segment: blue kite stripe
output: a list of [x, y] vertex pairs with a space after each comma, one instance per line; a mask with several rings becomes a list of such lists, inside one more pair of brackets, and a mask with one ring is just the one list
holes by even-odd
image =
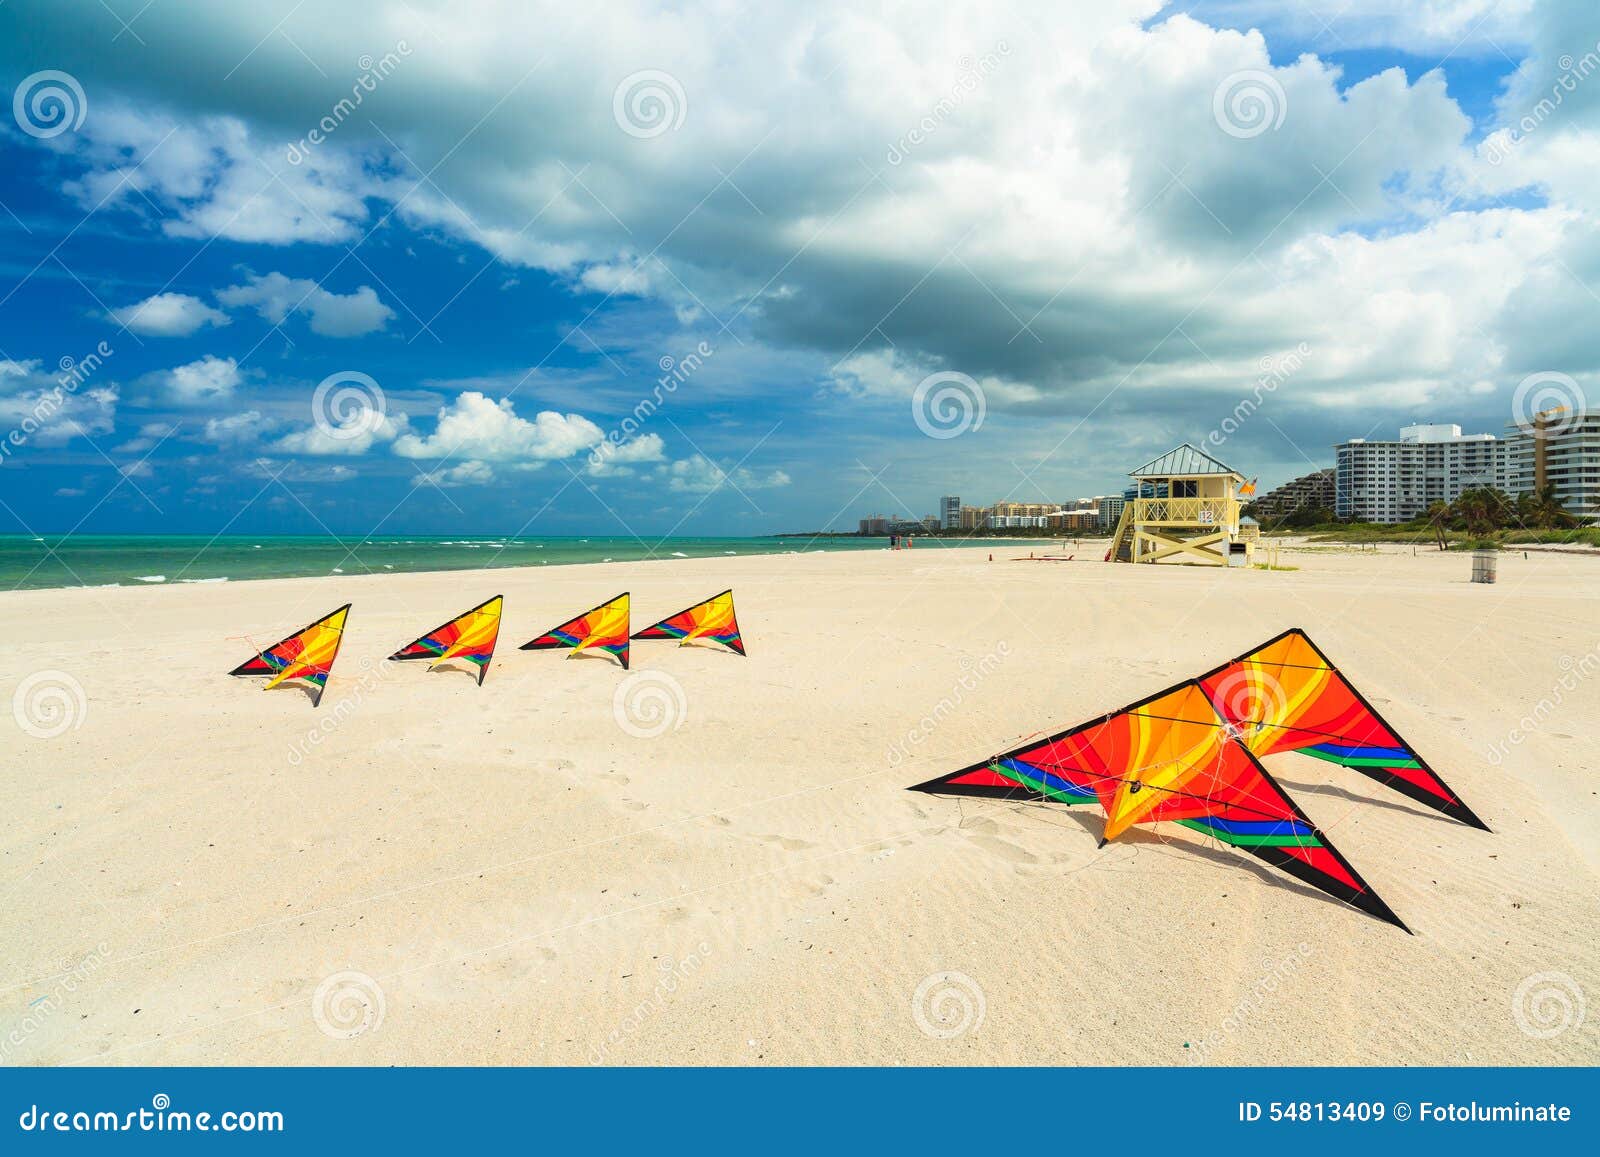
[[1014, 758], [1002, 758], [993, 765], [1002, 771], [1012, 771], [1029, 777], [1065, 794], [1071, 794], [1086, 800], [1093, 800], [1097, 798], [1093, 791], [1077, 784], [1072, 783], [1042, 768]]
[[1350, 746], [1331, 743], [1313, 744], [1314, 749], [1328, 754], [1346, 758], [1390, 760], [1404, 762], [1413, 758], [1404, 749], [1396, 748], [1359, 746]]
[[1300, 836], [1312, 834], [1313, 830], [1310, 826], [1291, 820], [1229, 820], [1218, 817], [1203, 816], [1191, 818], [1188, 822], [1206, 826], [1218, 831], [1241, 836]]

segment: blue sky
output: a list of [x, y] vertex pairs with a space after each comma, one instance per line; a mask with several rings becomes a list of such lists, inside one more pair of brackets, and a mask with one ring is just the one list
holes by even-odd
[[[17, 432], [0, 466], [0, 532], [745, 533], [850, 526], [865, 513], [927, 514], [948, 491], [972, 502], [1061, 500], [1119, 489], [1123, 472], [1181, 440], [1196, 441], [1268, 485], [1331, 462], [1330, 443], [1423, 418], [1500, 431], [1528, 374], [1556, 371], [1594, 397], [1597, 244], [1593, 179], [1600, 83], [1580, 76], [1558, 106], [1526, 119], [1600, 41], [1593, 6], [1521, 0], [1311, 6], [1119, 3], [955, 7], [937, 24], [875, 6], [842, 4], [778, 17], [713, 5], [620, 5], [604, 20], [555, 6], [380, 1], [316, 13], [286, 1], [225, 10], [179, 1], [46, 4], [14, 0], [0, 9], [0, 81], [14, 99], [0, 137], [0, 422]], [[63, 398], [61, 365], [109, 349]]]

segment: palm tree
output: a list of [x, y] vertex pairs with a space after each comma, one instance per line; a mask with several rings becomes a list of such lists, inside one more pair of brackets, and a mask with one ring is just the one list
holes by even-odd
[[1446, 550], [1448, 546], [1445, 531], [1454, 516], [1450, 505], [1442, 501], [1435, 501], [1429, 506], [1425, 516], [1428, 524], [1433, 530], [1440, 551]]
[[1505, 527], [1513, 508], [1507, 496], [1492, 487], [1478, 487], [1464, 490], [1453, 505], [1453, 513], [1464, 522], [1468, 533], [1477, 538], [1484, 538]]

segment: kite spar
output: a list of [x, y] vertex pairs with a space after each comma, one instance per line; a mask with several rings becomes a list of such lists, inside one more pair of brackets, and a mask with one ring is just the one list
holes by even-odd
[[730, 589], [690, 607], [634, 634], [633, 639], [678, 639], [681, 646], [700, 638], [708, 638], [727, 647], [742, 656], [746, 654], [736, 617], [732, 590]]
[[259, 653], [229, 673], [234, 676], [270, 676], [264, 689], [270, 690], [290, 679], [302, 679], [314, 688], [313, 707], [318, 706], [325, 690], [328, 676], [342, 641], [342, 634], [351, 603], [343, 606]]
[[1191, 680], [1101, 718], [911, 788], [923, 792], [1011, 799], [1054, 800], [1068, 805], [1100, 803], [1106, 814], [1103, 843], [1119, 836], [1135, 825], [1172, 821], [1227, 843], [1372, 916], [1410, 931], [1276, 782], [1218, 713], [1198, 682]]
[[498, 595], [436, 628], [388, 657], [393, 661], [430, 659], [430, 671], [443, 663], [458, 660], [477, 667], [477, 684], [482, 685], [497, 642], [504, 597]]
[[630, 594], [626, 591], [620, 595], [522, 645], [523, 650], [571, 648], [571, 658], [591, 648], [610, 654], [620, 662], [625, 671], [629, 664]]

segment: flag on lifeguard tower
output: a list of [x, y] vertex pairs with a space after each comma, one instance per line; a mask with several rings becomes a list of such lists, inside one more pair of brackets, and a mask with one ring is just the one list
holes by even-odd
[[1255, 496], [1258, 478], [1253, 478], [1249, 482], [1242, 484], [1238, 489], [1235, 497], [1241, 500]]

